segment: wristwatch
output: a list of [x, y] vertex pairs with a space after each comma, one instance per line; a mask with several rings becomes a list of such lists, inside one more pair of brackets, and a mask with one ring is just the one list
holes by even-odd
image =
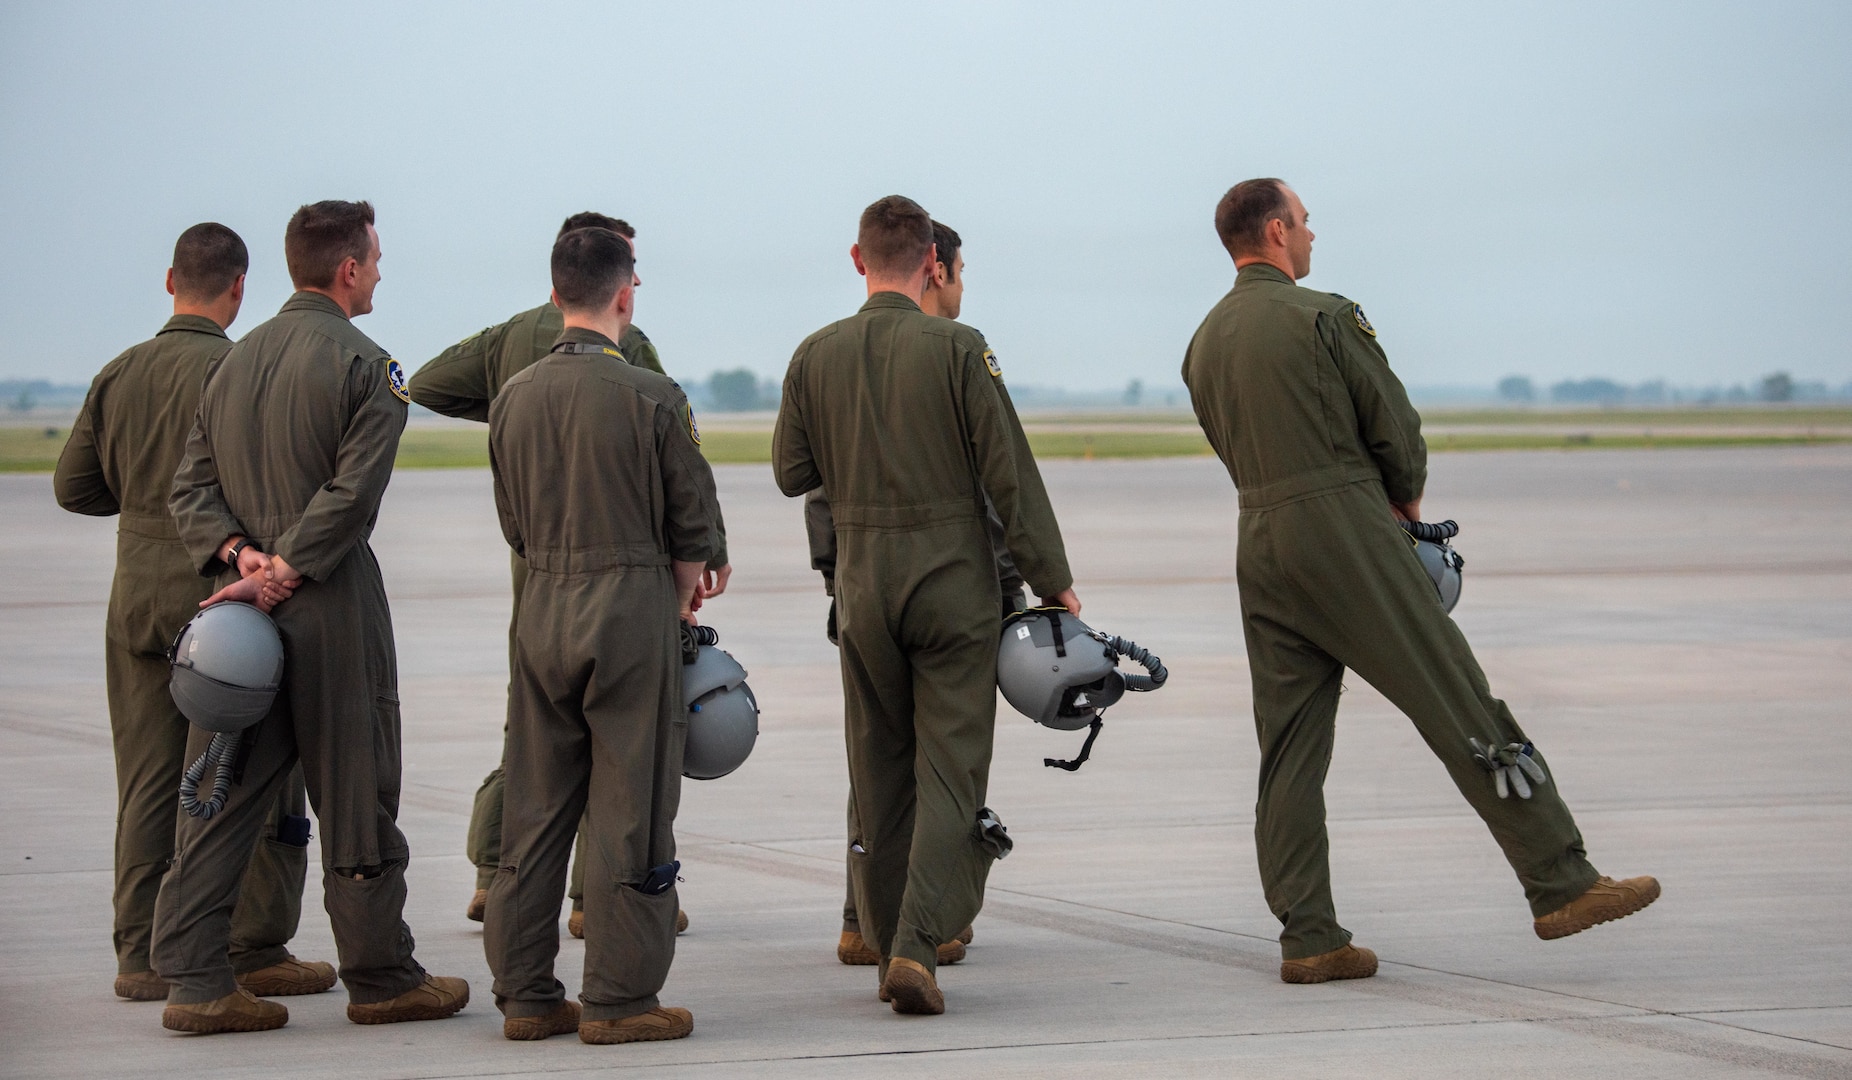
[[236, 567], [241, 553], [245, 548], [256, 548], [255, 542], [248, 537], [245, 537], [236, 542], [228, 551], [224, 560], [225, 564], [230, 567]]

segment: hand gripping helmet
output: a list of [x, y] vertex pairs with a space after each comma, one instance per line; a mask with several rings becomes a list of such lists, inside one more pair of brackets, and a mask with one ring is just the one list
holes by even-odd
[[276, 626], [269, 616], [250, 604], [227, 601], [203, 609], [182, 630], [167, 653], [171, 665], [170, 694], [182, 713], [196, 726], [215, 733], [239, 732], [259, 722], [269, 711], [280, 687], [284, 664], [284, 647]]
[[686, 778], [705, 780], [725, 776], [739, 767], [751, 753], [758, 733], [758, 705], [745, 680], [748, 672], [728, 653], [716, 647], [719, 635], [710, 627], [693, 627], [682, 624], [683, 693], [688, 713], [683, 772]]
[[[1038, 607], [1006, 616], [998, 651], [998, 684], [1009, 705], [1038, 723], [1061, 730], [1091, 729], [1080, 754], [1072, 762], [1045, 758], [1045, 765], [1073, 771], [1086, 761], [1102, 723], [1102, 713], [1127, 693], [1155, 690], [1165, 683], [1168, 673], [1159, 659], [1127, 639], [1100, 634], [1061, 607]], [[1145, 667], [1147, 675], [1125, 674], [1116, 667], [1122, 655]]]
[[1404, 522], [1399, 523], [1414, 545], [1416, 556], [1433, 582], [1445, 611], [1451, 613], [1459, 599], [1462, 587], [1464, 561], [1462, 556], [1449, 545], [1448, 541], [1458, 534], [1459, 526], [1452, 519], [1438, 523]]

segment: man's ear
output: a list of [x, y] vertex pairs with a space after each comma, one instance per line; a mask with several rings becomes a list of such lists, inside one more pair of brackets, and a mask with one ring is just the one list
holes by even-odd
[[1268, 220], [1266, 227], [1269, 246], [1276, 248], [1285, 246], [1289, 227], [1284, 219], [1276, 217]]
[[173, 270], [170, 266], [166, 272], [165, 281], [165, 287], [168, 294], [172, 296], [178, 296], [174, 284], [174, 275]]
[[859, 248], [859, 242], [851, 245], [849, 253], [852, 261], [859, 275], [863, 276], [867, 276], [868, 271], [863, 261]]
[[340, 265], [335, 279], [337, 286], [351, 286], [357, 282], [357, 278], [359, 263], [353, 256], [347, 256]]
[[235, 302], [241, 303], [244, 296], [246, 283], [246, 274], [240, 273], [229, 288], [231, 299]]
[[550, 290], [549, 297], [549, 302], [556, 308], [563, 310], [561, 303], [556, 290]]
[[931, 282], [935, 287], [944, 288], [950, 283], [949, 270], [945, 262], [935, 262], [932, 275]]
[[629, 317], [634, 311], [635, 284], [628, 284], [618, 289], [613, 302], [613, 309], [616, 314], [623, 317]]

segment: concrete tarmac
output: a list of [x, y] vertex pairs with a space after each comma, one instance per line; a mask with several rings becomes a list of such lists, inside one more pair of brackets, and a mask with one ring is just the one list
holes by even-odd
[[[900, 1018], [876, 1001], [874, 971], [837, 964], [846, 782], [835, 653], [822, 636], [826, 600], [806, 562], [799, 502], [780, 497], [763, 465], [718, 468], [737, 573], [704, 615], [749, 670], [765, 714], [755, 756], [731, 778], [687, 784], [680, 822], [683, 904], [692, 918], [663, 999], [694, 1010], [695, 1035], [680, 1042], [611, 1047], [503, 1041], [477, 925], [463, 919], [473, 873], [462, 852], [472, 792], [500, 753], [509, 579], [485, 471], [400, 472], [387, 497], [375, 542], [395, 614], [404, 706], [404, 826], [414, 849], [407, 914], [427, 968], [471, 980], [473, 1003], [453, 1020], [375, 1027], [348, 1024], [343, 991], [289, 1000], [290, 1025], [270, 1033], [189, 1038], [162, 1030], [158, 1006], [114, 999], [109, 898], [114, 787], [100, 650], [115, 526], [58, 510], [46, 476], [0, 475], [0, 1076], [405, 1077], [568, 1075], [649, 1067], [660, 1077], [1540, 1076], [1852, 1076], [1852, 782], [1845, 748], [1852, 696], [1852, 447], [1449, 454], [1434, 459], [1426, 516], [1460, 520], [1468, 580], [1457, 615], [1493, 684], [1548, 755], [1602, 872], [1659, 875], [1666, 894], [1643, 914], [1557, 942], [1538, 941], [1511, 870], [1408, 723], [1360, 679], [1349, 682], [1328, 789], [1336, 896], [1345, 924], [1383, 959], [1376, 979], [1311, 987], [1279, 983], [1276, 929], [1257, 886], [1251, 826], [1257, 757], [1233, 576], [1234, 488], [1213, 459], [1046, 463], [1089, 622], [1147, 645], [1170, 665], [1170, 686], [1113, 708], [1092, 762], [1073, 775], [1041, 766], [1079, 750], [1080, 736], [1041, 729], [1001, 705], [991, 799], [1017, 843], [995, 872], [968, 962], [941, 971], [947, 1015]], [[297, 955], [334, 959], [313, 872]], [[566, 938], [558, 976], [576, 993], [583, 948]]]

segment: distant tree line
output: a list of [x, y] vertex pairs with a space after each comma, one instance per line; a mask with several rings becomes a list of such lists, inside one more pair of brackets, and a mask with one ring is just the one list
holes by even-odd
[[[1612, 406], [1626, 404], [1694, 404], [1809, 401], [1824, 401], [1852, 397], [1852, 384], [1836, 391], [1823, 381], [1796, 382], [1785, 370], [1768, 374], [1753, 386], [1714, 387], [1695, 390], [1671, 387], [1662, 379], [1629, 386], [1603, 377], [1560, 381], [1548, 387], [1547, 399], [1555, 404]], [[1534, 404], [1543, 398], [1529, 377], [1514, 375], [1501, 380], [1496, 387], [1499, 399], [1515, 404]]]

